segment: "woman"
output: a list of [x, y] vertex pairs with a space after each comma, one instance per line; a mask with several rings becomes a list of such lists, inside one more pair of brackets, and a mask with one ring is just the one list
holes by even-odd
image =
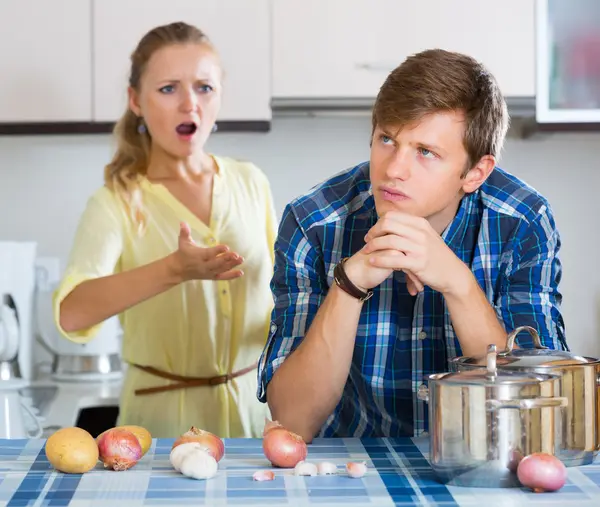
[[270, 187], [265, 175], [253, 164], [208, 154], [203, 148], [214, 127], [221, 101], [222, 71], [216, 51], [202, 31], [183, 23], [174, 23], [151, 30], [140, 41], [131, 58], [128, 109], [115, 128], [119, 149], [105, 169], [105, 185], [92, 195], [79, 224], [66, 273], [54, 296], [55, 322], [65, 337], [79, 344], [92, 339], [103, 321], [118, 313], [124, 331], [122, 359], [129, 364], [121, 396], [119, 424], [144, 425], [155, 437], [176, 437], [193, 425], [225, 437], [260, 437], [268, 409], [256, 400], [256, 364], [266, 340], [272, 303], [269, 283], [273, 270], [273, 251], [276, 223]]

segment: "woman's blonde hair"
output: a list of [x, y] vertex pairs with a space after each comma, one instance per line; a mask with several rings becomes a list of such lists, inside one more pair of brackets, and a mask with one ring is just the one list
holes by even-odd
[[[143, 232], [147, 224], [147, 216], [141, 197], [140, 176], [145, 175], [148, 168], [151, 143], [151, 137], [142, 120], [128, 107], [125, 113], [115, 125], [114, 132], [117, 143], [117, 149], [110, 163], [105, 166], [104, 175], [105, 185], [116, 193], [124, 202], [129, 216], [138, 232]], [[173, 44], [207, 44], [214, 49], [205, 33], [199, 29], [182, 21], [156, 27], [144, 35], [131, 55], [131, 64], [129, 80], [129, 86], [139, 92], [141, 77], [150, 58], [158, 50]]]

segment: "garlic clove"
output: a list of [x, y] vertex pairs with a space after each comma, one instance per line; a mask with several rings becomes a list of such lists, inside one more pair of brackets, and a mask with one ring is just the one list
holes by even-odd
[[274, 480], [275, 476], [275, 475], [273, 471], [258, 471], [253, 474], [253, 480], [256, 481], [270, 481]]
[[366, 462], [349, 462], [346, 466], [346, 470], [349, 476], [353, 478], [360, 478], [365, 475], [367, 471], [367, 467]]
[[174, 469], [183, 475], [198, 480], [211, 478], [216, 475], [218, 468], [218, 464], [214, 457], [205, 450], [200, 443], [190, 443], [180, 444], [171, 451], [170, 456], [170, 461]]
[[317, 467], [314, 463], [310, 463], [305, 461], [301, 461], [294, 467], [294, 475], [299, 476], [315, 476], [318, 472]]
[[317, 466], [317, 470], [319, 475], [333, 475], [337, 473], [337, 465], [331, 462], [320, 462]]

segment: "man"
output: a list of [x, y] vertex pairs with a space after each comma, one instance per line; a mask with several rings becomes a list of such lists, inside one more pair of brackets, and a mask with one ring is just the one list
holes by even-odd
[[[507, 333], [522, 325], [534, 326], [546, 347], [567, 349], [558, 286], [561, 277], [560, 240], [549, 203], [531, 187], [495, 166], [508, 128], [507, 108], [495, 79], [483, 66], [466, 55], [431, 49], [412, 56], [390, 74], [380, 90], [373, 111], [370, 161], [342, 172], [289, 204], [284, 211], [276, 244], [276, 261], [272, 287], [275, 303], [268, 342], [260, 360], [258, 399], [269, 404], [274, 419], [309, 442], [316, 436], [417, 436], [428, 430], [427, 405], [415, 395], [429, 373], [448, 371], [448, 360], [458, 355], [481, 356], [492, 342], [501, 350], [506, 346]], [[533, 346], [528, 332], [517, 336], [519, 347]]]

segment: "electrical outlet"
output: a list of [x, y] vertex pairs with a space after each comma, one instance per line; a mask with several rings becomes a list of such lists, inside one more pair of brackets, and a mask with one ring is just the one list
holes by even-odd
[[60, 261], [58, 257], [38, 257], [36, 260], [36, 284], [39, 291], [50, 291], [56, 283], [58, 283], [60, 279]]

